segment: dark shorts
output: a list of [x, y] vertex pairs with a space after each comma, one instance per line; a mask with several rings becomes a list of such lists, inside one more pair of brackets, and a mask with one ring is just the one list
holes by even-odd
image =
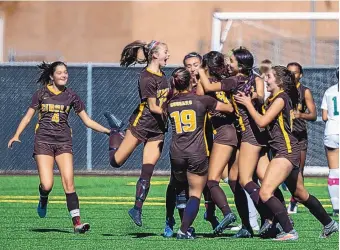
[[307, 151], [308, 146], [308, 142], [307, 131], [303, 131], [305, 132], [296, 133], [298, 132], [292, 134], [298, 139], [298, 143], [301, 151]]
[[51, 144], [39, 142], [35, 142], [34, 145], [33, 157], [36, 155], [48, 155], [54, 157], [55, 157], [64, 153], [68, 153], [73, 154], [72, 145], [66, 144]]
[[157, 133], [149, 132], [142, 128], [137, 126], [132, 126], [130, 125], [128, 129], [129, 130], [130, 130], [133, 136], [144, 143], [148, 142], [149, 141], [164, 141], [164, 133]]
[[223, 125], [214, 130], [214, 143], [218, 143], [219, 144], [233, 146], [237, 147], [238, 143], [238, 140], [235, 127], [233, 125], [225, 124], [227, 125]]
[[177, 180], [182, 181], [186, 180], [186, 173], [188, 172], [193, 174], [200, 175], [202, 176], [208, 174], [209, 160], [207, 156], [196, 156], [198, 157], [188, 158], [178, 158], [176, 159], [170, 158], [171, 166], [171, 171], [173, 171], [174, 175], [175, 176]]
[[300, 157], [301, 159], [300, 153], [300, 149], [299, 151], [297, 147], [295, 150], [293, 148], [292, 153], [289, 153], [285, 150], [277, 150], [271, 149], [272, 155], [273, 155], [273, 159], [278, 158], [284, 158], [290, 161], [292, 164], [294, 168], [299, 168], [300, 162]]
[[267, 133], [265, 129], [259, 129], [256, 125], [250, 126], [252, 125], [247, 125], [249, 126], [246, 126], [244, 131], [241, 131], [241, 142], [246, 142], [252, 145], [262, 147], [266, 146], [268, 142], [268, 137]]

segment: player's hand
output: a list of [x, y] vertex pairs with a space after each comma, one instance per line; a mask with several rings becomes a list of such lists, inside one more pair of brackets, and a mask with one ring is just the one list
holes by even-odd
[[21, 142], [19, 138], [14, 136], [14, 137], [9, 140], [8, 144], [8, 148], [12, 148], [14, 142], [18, 142], [21, 143]]
[[246, 95], [244, 92], [238, 92], [238, 94], [234, 96], [235, 99], [237, 103], [239, 103], [245, 106], [252, 105], [251, 97]]
[[301, 114], [300, 111], [296, 110], [294, 110], [294, 118], [298, 119], [301, 118]]

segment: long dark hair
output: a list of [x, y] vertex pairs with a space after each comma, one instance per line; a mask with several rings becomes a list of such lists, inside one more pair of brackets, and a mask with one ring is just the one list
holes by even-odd
[[219, 52], [215, 51], [211, 51], [209, 52], [203, 56], [202, 65], [203, 68], [207, 67], [210, 75], [218, 80], [220, 80], [229, 76], [226, 65], [225, 64], [225, 59], [223, 54]]
[[[120, 66], [127, 67], [134, 64], [139, 63], [139, 64], [150, 63], [152, 59], [153, 54], [158, 52], [160, 44], [161, 45], [165, 45], [167, 44], [161, 42], [155, 41], [154, 40], [149, 43], [139, 40], [137, 40], [125, 46], [121, 54], [120, 65]], [[138, 52], [142, 52], [142, 57], [138, 59]]]
[[51, 80], [51, 78], [50, 78], [54, 73], [57, 67], [60, 66], [65, 66], [67, 70], [67, 66], [64, 62], [60, 61], [56, 61], [52, 63], [49, 63], [43, 62], [40, 64], [36, 66], [41, 70], [40, 75], [37, 81], [37, 83], [42, 83], [40, 84], [44, 85], [48, 84]]
[[294, 75], [289, 71], [287, 67], [281, 66], [274, 66], [273, 68], [272, 66], [273, 73], [276, 79], [278, 86], [282, 88], [289, 96], [292, 102], [294, 110], [295, 108], [296, 110], [299, 102], [299, 94], [297, 88], [296, 89], [295, 79]]

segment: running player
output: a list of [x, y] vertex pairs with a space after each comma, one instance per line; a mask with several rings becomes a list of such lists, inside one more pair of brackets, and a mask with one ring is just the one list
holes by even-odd
[[71, 129], [68, 123], [68, 117], [72, 107], [86, 126], [98, 132], [109, 134], [110, 130], [93, 121], [86, 113], [84, 104], [77, 94], [71, 89], [66, 87], [68, 80], [68, 73], [66, 63], [57, 61], [50, 64], [44, 63], [38, 66], [42, 71], [40, 76], [37, 82], [41, 83], [43, 87], [33, 94], [31, 105], [30, 105], [26, 114], [20, 123], [13, 138], [8, 143], [8, 147], [11, 148], [14, 142], [22, 142], [18, 139], [37, 111], [39, 115], [39, 119], [35, 131], [34, 149], [33, 156], [36, 162], [38, 169], [40, 181], [39, 190], [40, 198], [37, 211], [40, 218], [44, 218], [47, 213], [48, 196], [52, 189], [53, 185], [53, 172], [54, 162], [56, 162], [60, 172], [62, 183], [66, 197], [67, 207], [72, 218], [75, 233], [84, 233], [89, 230], [90, 226], [88, 223], [81, 223], [80, 219], [79, 200], [74, 185], [73, 161], [72, 140]]
[[[300, 79], [301, 79], [303, 75], [303, 71], [302, 66], [296, 62], [292, 62], [287, 64], [287, 68], [294, 74], [296, 83], [296, 88], [298, 89], [299, 97], [299, 102], [298, 107], [294, 115], [295, 117], [294, 121], [293, 132], [294, 136], [298, 139], [301, 149], [301, 153], [300, 170], [303, 177], [303, 173], [307, 152], [308, 143], [307, 132], [307, 125], [306, 121], [315, 121], [317, 118], [317, 114], [315, 105], [311, 91], [300, 83]], [[289, 214], [297, 213], [297, 203], [292, 196], [287, 209]]]
[[199, 208], [200, 199], [203, 189], [206, 185], [208, 168], [208, 151], [206, 139], [204, 134], [207, 111], [220, 111], [229, 113], [233, 112], [232, 104], [225, 104], [207, 96], [198, 96], [190, 92], [190, 73], [184, 68], [177, 68], [172, 75], [172, 80], [177, 92], [170, 100], [167, 106], [168, 113], [171, 119], [172, 131], [172, 141], [170, 149], [170, 157], [172, 170], [176, 179], [182, 182], [189, 181], [189, 199], [185, 209], [181, 226], [177, 234], [177, 239], [194, 239], [188, 230], [197, 215]]
[[161, 107], [166, 102], [169, 91], [168, 83], [165, 75], [161, 68], [165, 66], [170, 55], [166, 44], [161, 42], [155, 41], [147, 43], [140, 41], [136, 41], [124, 47], [121, 57], [121, 66], [127, 67], [136, 63], [147, 63], [147, 65], [142, 71], [139, 78], [138, 85], [139, 89], [140, 103], [131, 116], [129, 122], [129, 126], [124, 137], [122, 130], [120, 132], [120, 125], [113, 115], [107, 116], [111, 129], [109, 144], [109, 155], [111, 167], [120, 168], [139, 144], [144, 142], [143, 159], [142, 168], [140, 177], [136, 185], [136, 195], [135, 206], [127, 212], [137, 226], [142, 226], [142, 206], [148, 194], [150, 186], [150, 181], [156, 164], [161, 155], [167, 122], [167, 118]]
[[286, 67], [280, 66], [276, 66], [268, 73], [267, 88], [272, 94], [267, 100], [263, 108], [264, 116], [257, 112], [252, 103], [251, 98], [244, 93], [240, 92], [234, 99], [248, 110], [249, 114], [260, 128], [267, 127], [270, 138], [269, 143], [274, 157], [271, 161], [266, 171], [260, 190], [256, 189], [250, 193], [252, 197], [260, 198], [275, 216], [284, 231], [276, 236], [276, 240], [282, 241], [298, 239], [298, 233], [294, 230], [284, 206], [273, 194], [280, 184], [285, 181], [290, 191], [297, 201], [305, 205], [316, 218], [321, 222], [324, 227], [321, 237], [327, 237], [338, 231], [338, 224], [330, 218], [321, 204], [314, 196], [309, 194], [304, 186], [301, 172], [299, 171], [300, 153], [301, 149], [292, 131], [293, 123], [294, 109], [298, 104], [299, 96], [295, 84], [294, 77]]
[[[335, 84], [326, 90], [324, 94], [321, 106], [322, 112], [322, 118], [326, 125], [324, 133], [324, 144], [329, 168], [328, 185], [328, 189], [333, 209], [333, 215], [335, 216], [339, 215], [339, 110], [340, 106], [339, 93], [339, 85]], [[337, 76], [338, 81], [339, 79], [339, 67], [336, 72]]]

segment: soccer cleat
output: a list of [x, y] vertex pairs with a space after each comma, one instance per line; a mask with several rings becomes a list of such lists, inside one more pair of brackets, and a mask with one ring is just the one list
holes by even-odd
[[236, 221], [236, 217], [235, 214], [231, 213], [229, 213], [229, 215], [228, 213], [214, 230], [214, 234], [220, 234], [232, 223]]
[[236, 234], [231, 237], [232, 238], [252, 238], [253, 236], [253, 232], [251, 232], [248, 230], [243, 226], [242, 227]]
[[209, 222], [211, 224], [213, 231], [219, 224], [218, 217], [214, 215], [215, 216], [210, 216], [212, 217], [208, 218], [206, 211], [204, 214], [204, 220]]
[[297, 202], [294, 202], [290, 201], [290, 202], [287, 209], [288, 214], [296, 214], [297, 212], [298, 205]]
[[90, 227], [90, 224], [88, 223], [85, 223], [81, 224], [74, 226], [74, 233], [84, 234], [85, 232], [89, 231]]
[[297, 231], [293, 229], [289, 233], [283, 232], [277, 235], [275, 239], [272, 240], [279, 241], [287, 241], [296, 240], [298, 239], [298, 235]]
[[332, 219], [332, 223], [331, 221], [328, 225], [327, 224], [324, 228], [321, 235], [320, 234], [320, 238], [326, 238], [330, 237], [333, 233], [335, 233], [339, 231], [339, 226], [337, 222], [333, 220]]
[[122, 121], [115, 117], [112, 113], [106, 112], [105, 111], [104, 115], [106, 118], [111, 129], [120, 131], [121, 129], [124, 125]]
[[270, 232], [273, 224], [270, 220], [266, 219], [264, 223], [260, 229], [259, 232], [259, 236], [262, 238], [270, 238]]
[[38, 204], [37, 211], [38, 214], [40, 218], [44, 218], [46, 216], [47, 212], [47, 201], [46, 203], [41, 201], [41, 199], [40, 199]]
[[141, 220], [142, 213], [141, 209], [139, 209], [131, 208], [128, 212], [129, 215], [135, 224], [140, 227], [142, 226], [142, 218]]
[[191, 240], [196, 239], [188, 232], [184, 233], [180, 230], [178, 230], [176, 238], [182, 240]]
[[175, 220], [172, 216], [172, 218], [168, 218], [166, 221], [164, 230], [163, 235], [163, 237], [168, 238], [169, 238], [173, 237], [174, 231], [173, 232], [173, 227], [175, 224]]
[[195, 234], [195, 228], [193, 227], [189, 227], [187, 231], [187, 232], [193, 237], [197, 236]]
[[332, 216], [339, 216], [339, 211], [340, 210], [337, 209], [333, 210]]

